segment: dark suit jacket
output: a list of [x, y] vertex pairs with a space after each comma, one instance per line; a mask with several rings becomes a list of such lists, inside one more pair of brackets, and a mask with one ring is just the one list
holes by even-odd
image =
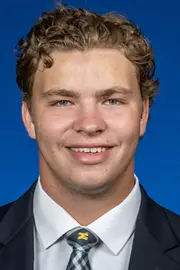
[[[141, 206], [137, 220], [135, 235], [129, 267], [129, 270], [180, 270], [180, 216], [177, 215], [160, 206], [150, 199], [142, 187], [141, 186], [142, 198]], [[33, 197], [36, 181], [25, 194], [16, 201], [7, 205], [0, 207], [0, 270], [33, 270], [33, 259], [34, 255], [33, 244], [33, 226], [34, 222], [33, 215]], [[100, 270], [104, 269], [96, 269]]]

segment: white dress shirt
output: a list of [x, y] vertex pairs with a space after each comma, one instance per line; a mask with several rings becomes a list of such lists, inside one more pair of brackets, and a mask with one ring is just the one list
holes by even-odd
[[[136, 180], [136, 184], [131, 192], [122, 203], [115, 207], [86, 227], [92, 230], [102, 241], [100, 246], [92, 248], [89, 253], [89, 259], [92, 270], [128, 270], [129, 263], [134, 235], [135, 224], [140, 207], [141, 195], [138, 178], [135, 176]], [[66, 270], [72, 250], [64, 238], [62, 237], [64, 233], [75, 227], [80, 226], [76, 220], [45, 193], [42, 187], [39, 179], [35, 190], [34, 197], [33, 208], [35, 221], [34, 234], [34, 270]]]

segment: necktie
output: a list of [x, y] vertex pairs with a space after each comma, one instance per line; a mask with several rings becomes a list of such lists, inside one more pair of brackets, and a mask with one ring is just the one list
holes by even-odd
[[82, 228], [82, 229], [78, 227], [68, 232], [65, 236], [68, 244], [73, 248], [68, 265], [66, 269], [67, 270], [89, 270], [91, 269], [88, 257], [88, 253], [92, 247], [98, 244], [99, 240], [99, 238], [91, 231], [84, 228]]

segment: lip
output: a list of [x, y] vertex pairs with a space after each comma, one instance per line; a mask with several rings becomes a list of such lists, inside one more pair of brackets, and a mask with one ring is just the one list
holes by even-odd
[[[73, 149], [67, 148], [69, 153], [74, 160], [79, 163], [85, 165], [94, 165], [102, 163], [106, 161], [109, 157], [113, 148], [114, 147], [109, 147], [108, 149], [103, 152], [90, 153], [82, 152], [78, 152], [71, 150]], [[78, 146], [78, 148], [83, 148], [82, 146], [80, 147]], [[77, 146], [75, 147], [72, 148], [77, 148]], [[87, 147], [88, 146], [84, 147], [87, 148]], [[96, 147], [98, 148], [97, 145]]]
[[109, 148], [114, 147], [112, 145], [102, 144], [83, 144], [79, 145], [75, 144], [71, 144], [73, 145], [66, 147], [69, 148]]

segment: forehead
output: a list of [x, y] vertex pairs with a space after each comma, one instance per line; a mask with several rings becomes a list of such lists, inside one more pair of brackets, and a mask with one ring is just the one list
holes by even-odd
[[89, 91], [98, 90], [112, 87], [113, 86], [118, 86], [126, 88], [137, 89], [139, 88], [137, 80], [136, 68], [124, 55], [117, 50], [113, 49], [94, 49], [83, 52], [79, 51], [61, 52], [53, 52], [51, 56], [53, 60], [53, 64], [51, 68], [43, 68], [42, 60], [39, 64], [39, 67], [35, 75], [34, 90], [38, 89], [41, 91], [54, 87], [59, 87], [68, 89], [72, 89], [80, 91], [84, 90]]

